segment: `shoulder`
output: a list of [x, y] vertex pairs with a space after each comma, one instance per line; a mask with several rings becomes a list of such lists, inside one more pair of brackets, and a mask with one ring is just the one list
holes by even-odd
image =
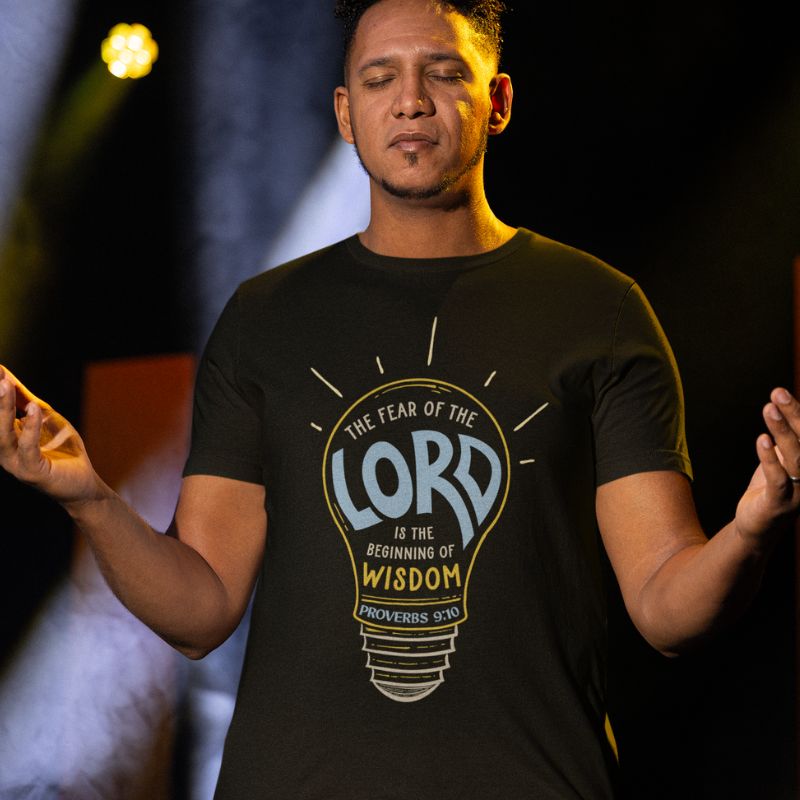
[[346, 263], [347, 259], [347, 239], [338, 242], [271, 268], [243, 282], [236, 290], [241, 299], [253, 299], [264, 298], [278, 292], [288, 291], [325, 278], [336, 265]]
[[619, 310], [635, 283], [634, 279], [596, 256], [578, 248], [552, 239], [522, 227], [517, 236], [519, 243], [506, 261], [502, 279], [508, 285], [509, 291], [527, 292], [539, 297], [545, 297], [557, 308], [568, 308], [572, 317], [576, 312], [594, 315], [602, 309], [612, 314]]
[[594, 255], [571, 245], [552, 239], [530, 230], [521, 227], [523, 245], [519, 250], [519, 257], [528, 260], [530, 264], [541, 270], [549, 270], [560, 276], [581, 277], [585, 279], [616, 286], [628, 289], [634, 281], [631, 277]]
[[325, 303], [348, 261], [347, 239], [341, 241], [268, 269], [240, 283], [228, 300], [220, 320], [232, 319], [245, 335], [252, 329], [263, 330], [294, 315], [305, 313], [308, 309]]
[[226, 301], [215, 325], [213, 339], [234, 339], [240, 341], [252, 335], [253, 330], [267, 332], [278, 323], [306, 308], [322, 301], [339, 271], [335, 265], [346, 263], [347, 239], [341, 241], [266, 270], [240, 283]]

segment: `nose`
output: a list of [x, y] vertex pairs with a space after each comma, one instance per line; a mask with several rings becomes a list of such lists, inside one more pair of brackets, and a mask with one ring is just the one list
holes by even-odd
[[430, 116], [434, 111], [434, 104], [431, 98], [426, 92], [422, 82], [417, 76], [405, 76], [398, 84], [398, 90], [393, 102], [392, 111], [393, 116], [397, 118], [404, 117], [412, 119], [422, 116]]

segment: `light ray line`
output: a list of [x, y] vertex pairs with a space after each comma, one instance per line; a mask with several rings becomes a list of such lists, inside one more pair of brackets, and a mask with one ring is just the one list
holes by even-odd
[[310, 369], [313, 374], [329, 388], [338, 396], [343, 399], [342, 393], [332, 384], [319, 373], [315, 368], [311, 367]]
[[522, 465], [526, 464], [535, 463], [535, 459], [531, 458], [532, 459], [524, 459], [519, 461], [519, 464]]
[[550, 404], [546, 402], [537, 409], [526, 419], [514, 428], [514, 432], [516, 432], [523, 428], [523, 427], [546, 408]]
[[312, 422], [310, 424], [312, 428], [320, 432], [322, 431], [322, 428], [318, 425], [317, 424]]
[[496, 371], [497, 370], [493, 371], [484, 384], [484, 387], [488, 387], [491, 382], [498, 372]]
[[382, 364], [381, 360], [379, 356], [376, 356], [376, 360], [380, 373], [380, 374], [384, 374], [384, 368]]
[[427, 362], [427, 366], [431, 366], [432, 362], [434, 344], [438, 320], [438, 317], [434, 317], [431, 334], [430, 344]]

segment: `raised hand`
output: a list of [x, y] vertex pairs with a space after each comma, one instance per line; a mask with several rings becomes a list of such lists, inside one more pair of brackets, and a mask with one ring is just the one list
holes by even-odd
[[769, 546], [774, 538], [770, 533], [795, 516], [800, 508], [800, 417], [800, 404], [786, 389], [778, 388], [771, 393], [771, 402], [764, 407], [763, 414], [769, 433], [760, 435], [757, 442], [757, 450], [760, 463], [737, 508], [736, 524], [740, 535], [754, 543], [761, 539]]
[[80, 436], [72, 425], [49, 405], [34, 395], [7, 370], [0, 366], [0, 467], [21, 481], [35, 487], [61, 503], [79, 502], [100, 497], [102, 484], [93, 469]]

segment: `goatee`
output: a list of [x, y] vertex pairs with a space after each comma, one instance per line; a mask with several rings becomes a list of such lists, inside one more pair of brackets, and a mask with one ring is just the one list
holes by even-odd
[[[363, 160], [358, 146], [357, 137], [353, 129], [353, 136], [356, 155], [362, 168], [373, 182], [379, 185], [388, 193], [395, 197], [403, 199], [420, 200], [430, 199], [447, 192], [462, 179], [461, 178], [477, 166], [487, 151], [488, 141], [488, 124], [483, 131], [481, 139], [473, 154], [470, 158], [458, 172], [450, 173], [445, 173], [437, 183], [426, 187], [401, 187], [392, 183], [385, 178], [379, 178], [368, 169]], [[418, 155], [414, 153], [407, 153], [406, 159], [409, 166], [415, 166], [418, 161]]]

